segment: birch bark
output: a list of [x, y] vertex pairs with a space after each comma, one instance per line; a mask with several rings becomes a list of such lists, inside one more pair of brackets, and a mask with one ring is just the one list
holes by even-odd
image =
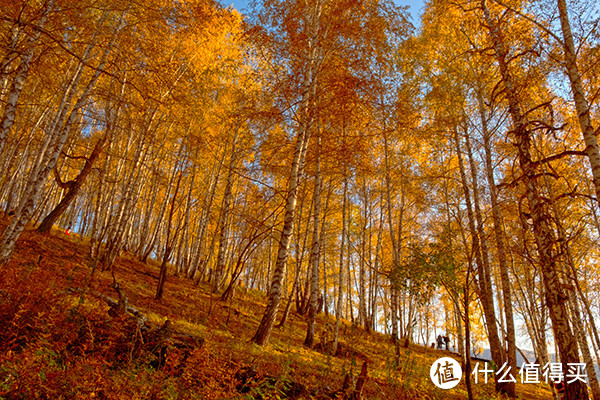
[[[515, 80], [508, 67], [507, 57], [508, 53], [502, 33], [493, 19], [486, 3], [482, 0], [481, 9], [493, 48], [504, 86], [504, 93], [507, 99], [509, 112], [511, 116], [519, 163], [523, 178], [522, 179], [533, 223], [533, 229], [545, 291], [546, 302], [549, 309], [555, 341], [558, 346], [561, 361], [563, 365], [563, 370], [567, 370], [567, 363], [578, 363], [579, 359], [576, 339], [571, 328], [565, 303], [568, 299], [561, 284], [558, 276], [556, 263], [558, 255], [555, 249], [556, 240], [546, 202], [539, 193], [538, 170], [537, 165], [532, 161], [531, 150], [531, 134], [517, 93]], [[585, 399], [588, 395], [587, 386], [579, 380], [566, 385], [565, 392], [565, 400]]]
[[[483, 98], [480, 90], [477, 91], [478, 107], [481, 121], [484, 144], [486, 175], [490, 194], [494, 232], [500, 273], [504, 307], [506, 321], [507, 343], [507, 357], [508, 365], [512, 371], [517, 371], [516, 352], [516, 345], [511, 286], [509, 276], [502, 221], [503, 220], [498, 199], [498, 194], [493, 173], [491, 135], [488, 127], [487, 118], [484, 106]], [[515, 384], [511, 382], [506, 385], [507, 395], [513, 399], [515, 396]]]
[[344, 255], [345, 243], [347, 232], [347, 217], [346, 219], [347, 205], [348, 179], [346, 175], [347, 171], [345, 168], [344, 184], [342, 197], [342, 227], [339, 260], [338, 283], [338, 294], [336, 304], [336, 318], [333, 342], [331, 353], [335, 355], [338, 347], [340, 322], [342, 311], [343, 290], [344, 267]]
[[[317, 155], [315, 177], [314, 196], [313, 205], [314, 203], [313, 222], [313, 231], [311, 249], [309, 260], [310, 276], [310, 289], [308, 313], [307, 333], [305, 338], [304, 345], [312, 349], [314, 344], [317, 309], [317, 305], [319, 294], [319, 268], [320, 244], [319, 223], [321, 207], [321, 189], [320, 164], [319, 155]], [[320, 141], [317, 140], [317, 146], [320, 146]]]
[[[479, 279], [478, 286], [478, 291], [485, 317], [485, 324], [491, 351], [492, 359], [497, 366], [502, 366], [504, 362], [504, 357], [497, 330], [493, 300], [493, 294], [491, 288], [489, 273], [486, 259], [487, 257], [482, 248], [482, 243], [479, 232], [476, 228], [476, 216], [474, 215], [470, 192], [468, 185], [459, 137], [457, 127], [454, 130], [454, 138], [466, 206], [468, 218], [469, 231], [470, 231], [473, 251], [475, 258]], [[496, 381], [496, 391], [504, 391], [502, 384]], [[476, 176], [472, 175], [473, 181], [473, 191], [476, 192]], [[475, 168], [473, 164], [471, 156], [471, 168]], [[466, 150], [470, 153], [470, 145]], [[480, 222], [481, 218], [480, 216], [477, 222]], [[472, 174], [477, 173], [472, 170]]]
[[585, 149], [591, 168], [596, 197], [600, 205], [600, 149], [590, 114], [590, 109], [583, 86], [582, 81], [577, 62], [576, 50], [569, 20], [566, 2], [565, 0], [557, 0], [563, 38], [563, 45], [565, 61], [565, 67], [570, 83], [580, 128], [582, 133], [586, 148]]
[[306, 71], [302, 79], [302, 92], [299, 121], [297, 129], [296, 140], [293, 158], [289, 174], [289, 181], [286, 196], [286, 202], [283, 226], [278, 248], [277, 257], [270, 286], [268, 292], [268, 299], [266, 309], [256, 332], [251, 341], [260, 345], [267, 344], [276, 318], [281, 296], [281, 285], [285, 271], [288, 255], [289, 242], [293, 231], [299, 180], [303, 172], [305, 159], [313, 117], [314, 98], [316, 89], [319, 51], [318, 28], [323, 2], [319, 0], [313, 4], [306, 18], [308, 40], [306, 51]]
[[[3, 116], [0, 122], [0, 153], [1, 155], [6, 144], [7, 137], [14, 123], [16, 116], [17, 103], [30, 70], [32, 60], [34, 55], [36, 44], [38, 41], [50, 14], [53, 11], [55, 0], [49, 0], [45, 5], [42, 15], [34, 34], [30, 37], [25, 46], [25, 50], [21, 58], [21, 61], [16, 69], [10, 89], [6, 96], [6, 100]], [[1, 264], [4, 257], [0, 257], [0, 266]]]

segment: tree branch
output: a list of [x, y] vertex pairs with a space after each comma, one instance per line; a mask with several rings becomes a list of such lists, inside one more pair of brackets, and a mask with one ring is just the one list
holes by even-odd
[[520, 16], [531, 22], [543, 31], [556, 40], [559, 44], [563, 45], [562, 40], [556, 35], [547, 27], [543, 25], [539, 22], [523, 13], [520, 11], [516, 10], [512, 7], [499, 0], [491, 0], [499, 5], [506, 8], [506, 9], [511, 11]]
[[536, 161], [532, 161], [532, 162], [536, 167], [542, 165], [546, 164], [553, 161], [569, 156], [574, 156], [572, 155], [581, 156], [586, 156], [586, 155], [585, 151], [569, 150], [567, 150], [562, 152], [543, 159]]
[[75, 183], [75, 181], [71, 180], [72, 181], [64, 182], [62, 181], [58, 172], [57, 168], [54, 168], [53, 173], [54, 171], [54, 177], [57, 184], [60, 188], [65, 189], [70, 189]]
[[84, 160], [89, 161], [89, 158], [85, 156], [76, 156], [70, 155], [63, 151], [61, 151], [61, 155], [62, 155], [67, 158], [77, 160]]

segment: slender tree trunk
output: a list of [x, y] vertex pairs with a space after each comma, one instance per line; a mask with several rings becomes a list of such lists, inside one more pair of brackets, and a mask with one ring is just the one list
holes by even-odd
[[397, 227], [400, 232], [398, 240], [396, 240], [396, 236], [393, 224], [391, 192], [391, 175], [389, 157], [390, 159], [388, 142], [386, 134], [384, 132], [384, 154], [385, 164], [386, 206], [390, 236], [392, 244], [392, 269], [390, 273], [390, 308], [392, 328], [391, 330], [392, 340], [395, 343], [398, 339], [398, 293], [399, 279], [398, 275], [400, 271], [400, 260], [401, 234], [402, 226]]
[[566, 0], [557, 0], [562, 31], [564, 40], [562, 41], [565, 59], [565, 67], [570, 83], [580, 127], [586, 147], [585, 150], [590, 163], [596, 197], [600, 205], [600, 149], [598, 144], [595, 130], [590, 115], [590, 108], [587, 100], [585, 94], [580, 73], [577, 64], [577, 58], [576, 51], [567, 10]]
[[575, 293], [569, 292], [573, 327], [586, 368], [585, 369], [588, 376], [588, 381], [592, 394], [592, 398], [596, 400], [600, 399], [600, 387], [595, 367], [596, 364], [593, 359], [590, 351], [586, 331], [581, 320], [581, 312], [577, 298]]
[[194, 184], [196, 173], [196, 169], [193, 165], [192, 168], [189, 186], [186, 198], [186, 206], [185, 217], [182, 229], [182, 237], [178, 252], [178, 257], [176, 269], [176, 273], [177, 275], [188, 270], [190, 251], [189, 234], [189, 230], [191, 214], [192, 203]]
[[[159, 213], [158, 212], [156, 223], [149, 241], [145, 246], [145, 248], [141, 258], [141, 261], [145, 263], [150, 256], [153, 252], [157, 244], [157, 241], [163, 228], [163, 220], [166, 214], [167, 208], [169, 204], [169, 197], [171, 193], [170, 191], [173, 186], [173, 183], [176, 177], [177, 169], [177, 163], [175, 162], [171, 173], [166, 185], [167, 189]], [[183, 148], [183, 141], [180, 146], [177, 154], [180, 156]]]
[[[304, 343], [305, 346], [312, 348], [314, 344], [315, 330], [317, 310], [317, 306], [319, 294], [319, 270], [320, 242], [319, 225], [321, 202], [321, 188], [320, 165], [319, 155], [317, 155], [315, 177], [314, 197], [313, 228], [311, 251], [309, 259], [310, 277], [310, 292], [309, 299], [307, 332]], [[317, 139], [317, 147], [320, 146], [320, 141]], [[319, 152], [318, 147], [316, 152]]]
[[[375, 248], [375, 257], [373, 269], [371, 271], [371, 282], [370, 287], [371, 295], [369, 303], [370, 305], [370, 321], [371, 329], [375, 331], [377, 330], [377, 320], [379, 316], [378, 311], [378, 301], [380, 285], [380, 275], [378, 271], [380, 271], [382, 258], [381, 254], [383, 250], [382, 247], [382, 242], [384, 226], [384, 211], [382, 207], [379, 207], [379, 225], [377, 231], [377, 238]], [[380, 201], [383, 200], [383, 193], [381, 193]]]
[[152, 170], [152, 180], [147, 194], [146, 201], [145, 212], [140, 217], [140, 231], [137, 249], [135, 253], [139, 257], [140, 261], [144, 259], [145, 250], [149, 241], [149, 237], [152, 237], [152, 233], [151, 226], [153, 218], [152, 217], [155, 213], [155, 206], [160, 189], [164, 186], [160, 184], [160, 175], [156, 172]]
[[165, 236], [165, 249], [163, 255], [159, 276], [155, 298], [158, 300], [162, 299], [164, 292], [164, 286], [166, 282], [167, 274], [167, 268], [169, 260], [170, 260], [177, 232], [171, 237], [172, 223], [175, 210], [175, 205], [181, 181], [183, 173], [181, 170], [179, 174], [171, 201], [169, 214]]
[[[311, 197], [311, 202], [308, 208], [308, 214], [306, 217], [306, 227], [302, 235], [302, 223], [301, 225], [303, 210], [304, 200], [307, 196], [306, 191], [307, 184], [304, 184], [304, 189], [297, 220], [298, 220], [296, 233], [297, 239], [295, 245], [297, 257], [296, 258], [297, 265], [301, 270], [303, 265], [307, 247], [307, 243], [309, 235], [309, 230], [314, 206], [313, 202], [314, 196]], [[301, 315], [305, 315], [308, 310], [308, 304], [310, 292], [310, 275], [311, 271], [310, 266], [307, 266], [306, 273], [306, 278], [303, 285], [299, 283], [297, 290], [297, 312]]]
[[225, 266], [226, 247], [228, 238], [227, 223], [231, 206], [232, 196], [233, 177], [236, 160], [236, 148], [235, 143], [236, 137], [233, 138], [232, 150], [225, 187], [223, 200], [220, 215], [219, 213], [218, 238], [218, 248], [217, 259], [213, 281], [212, 289], [213, 293], [219, 292]]
[[278, 328], [283, 328], [285, 325], [289, 316], [291, 310], [291, 306], [299, 284], [299, 270], [300, 269], [296, 268], [294, 276], [294, 280], [292, 285], [292, 289], [288, 298], [288, 300], [282, 316], [280, 321], [277, 325]]
[[[497, 366], [502, 366], [504, 362], [504, 357], [497, 330], [495, 313], [493, 302], [493, 294], [489, 280], [489, 273], [486, 273], [486, 260], [487, 254], [483, 253], [481, 238], [475, 226], [475, 220], [476, 216], [473, 215], [473, 207], [464, 164], [462, 158], [462, 152], [458, 133], [458, 129], [454, 128], [454, 138], [466, 206], [468, 217], [469, 230], [471, 234], [472, 246], [477, 267], [479, 282], [478, 288], [481, 302], [485, 317], [485, 322], [489, 340], [492, 359]], [[496, 391], [504, 392], [505, 390], [502, 384], [496, 381]], [[474, 167], [474, 162], [471, 162], [471, 167]], [[475, 193], [475, 181], [473, 183]], [[468, 146], [467, 151], [471, 149]]]
[[465, 330], [465, 341], [464, 368], [465, 372], [464, 373], [467, 390], [468, 398], [470, 400], [474, 399], [471, 380], [472, 369], [471, 362], [471, 339], [470, 314], [469, 310], [470, 304], [470, 288], [469, 290], [470, 283], [471, 263], [469, 260], [469, 265], [466, 277], [464, 289], [464, 300], [463, 304], [465, 310], [464, 314]]
[[192, 277], [201, 266], [202, 269], [196, 281], [197, 285], [203, 277], [205, 271], [207, 267], [207, 263], [202, 256], [205, 246], [205, 238], [210, 217], [210, 211], [212, 208], [217, 187], [223, 162], [225, 156], [225, 152], [223, 152], [223, 156], [217, 160], [212, 169], [216, 168], [216, 172], [214, 172], [214, 180], [212, 174], [209, 178], [208, 190], [207, 191], [203, 203], [203, 210], [199, 222], [197, 240], [196, 253], [192, 262], [192, 269], [189, 273]]
[[[327, 266], [327, 261], [325, 257], [327, 253], [325, 248], [322, 247], [326, 244], [325, 238], [327, 235], [329, 206], [333, 191], [333, 187], [331, 178], [325, 186], [328, 187], [325, 203], [322, 214], [323, 215], [321, 223], [320, 234], [319, 257], [319, 264], [322, 266], [323, 284], [322, 294], [323, 298], [323, 312], [329, 317], [328, 294]], [[323, 186], [322, 181], [320, 186]]]
[[[303, 248], [301, 251], [300, 242], [300, 227], [301, 223], [304, 197], [301, 197], [299, 211], [297, 215], [298, 222], [297, 223], [298, 230], [296, 235], [295, 246], [296, 257], [295, 259], [294, 278], [292, 290], [282, 317], [277, 327], [284, 327], [290, 312], [292, 303], [295, 299], [297, 310], [300, 310], [300, 299], [298, 293], [300, 286], [300, 275], [302, 267], [302, 259]], [[269, 250], [272, 245], [269, 239]], [[270, 260], [270, 253], [269, 258]]]
[[21, 34], [24, 33], [24, 27], [20, 21], [14, 21], [6, 30], [10, 32], [6, 35], [7, 43], [5, 46], [4, 56], [0, 62], [0, 102], [6, 103], [5, 95], [9, 81], [9, 76], [11, 73], [10, 68], [14, 61], [17, 53], [17, 47]]
[[311, 121], [309, 106], [312, 88], [315, 83], [312, 76], [312, 72], [309, 71], [308, 75], [305, 79], [304, 86], [303, 112], [305, 115], [297, 136], [292, 164], [290, 169], [283, 228], [279, 242], [279, 246], [275, 266], [271, 283], [268, 293], [268, 299], [267, 306], [256, 333], [252, 339], [253, 342], [261, 345], [267, 344], [274, 324], [280, 301], [281, 291], [281, 284], [285, 271], [288, 255], [288, 251], [289, 243], [293, 230], [299, 179], [302, 174], [309, 136]]
[[336, 319], [334, 331], [334, 335], [332, 349], [332, 355], [336, 355], [339, 339], [339, 330], [342, 311], [343, 289], [344, 267], [344, 256], [345, 242], [347, 234], [347, 225], [346, 221], [347, 203], [348, 182], [347, 171], [345, 167], [344, 184], [342, 198], [342, 229], [340, 241], [339, 267], [338, 278], [338, 292], [336, 306]]
[[306, 32], [309, 38], [306, 50], [306, 69], [302, 81], [302, 97], [300, 107], [300, 115], [294, 153], [290, 171], [283, 225], [275, 267], [271, 284], [269, 289], [267, 306], [259, 327], [252, 340], [256, 344], [263, 345], [267, 343], [275, 320], [280, 301], [281, 289], [281, 282], [283, 278], [288, 255], [289, 241], [293, 231], [294, 219], [299, 180], [304, 168], [304, 162], [314, 116], [315, 107], [318, 67], [322, 57], [319, 47], [319, 27], [322, 5], [319, 0], [306, 15]]
[[[31, 64], [33, 58], [36, 45], [47, 21], [49, 15], [54, 9], [55, 0], [49, 0], [45, 5], [44, 10], [33, 35], [30, 37], [25, 46], [25, 51], [21, 57], [21, 61], [15, 72], [11, 88], [7, 94], [3, 116], [0, 122], [0, 155], [1, 155], [6, 143], [8, 135], [14, 123], [16, 116], [17, 103], [30, 70]], [[0, 266], [3, 262], [0, 259]]]
[[[370, 248], [367, 237], [368, 224], [370, 201], [366, 181], [363, 175], [362, 189], [364, 201], [364, 208], [363, 225], [361, 229], [361, 254], [359, 258], [359, 306], [358, 315], [359, 323], [363, 325], [368, 331], [367, 314], [366, 291], [366, 270], [367, 248]], [[370, 231], [368, 235], [370, 236]]]
[[[593, 339], [594, 346], [595, 350], [600, 344], [600, 339], [596, 325], [594, 317], [589, 301], [586, 296], [582, 289], [577, 275], [573, 275], [578, 294], [584, 306], [589, 322], [589, 326], [591, 331], [591, 335]], [[600, 360], [597, 354], [595, 359]]]
[[[492, 214], [498, 261], [499, 266], [506, 323], [507, 358], [508, 364], [512, 371], [517, 371], [516, 352], [516, 341], [513, 310], [511, 285], [508, 270], [508, 265], [505, 247], [504, 234], [502, 227], [503, 220], [498, 199], [498, 195], [493, 173], [491, 135], [488, 126], [481, 89], [477, 93], [478, 105], [482, 126], [484, 145], [486, 174], [490, 195], [492, 210]], [[515, 384], [511, 382], [506, 384], [506, 394], [513, 399], [516, 396], [515, 391]]]
[[[594, 362], [593, 362], [585, 330], [581, 317], [581, 312], [577, 296], [577, 292], [574, 286], [568, 285], [572, 288], [566, 290], [569, 300], [571, 319], [573, 325], [573, 329], [576, 336], [583, 359], [586, 365], [586, 371], [593, 398], [595, 400], [600, 400], [600, 388]], [[553, 190], [546, 176], [546, 184], [551, 198], [549, 202], [554, 214], [554, 218], [557, 228], [559, 243], [561, 251], [564, 256], [569, 269], [563, 272], [566, 276], [573, 275], [573, 281], [576, 281], [578, 274], [566, 233], [562, 224], [557, 205], [554, 199]]]

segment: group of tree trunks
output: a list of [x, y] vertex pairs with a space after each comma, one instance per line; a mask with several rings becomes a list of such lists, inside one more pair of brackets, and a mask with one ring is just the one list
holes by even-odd
[[[568, 364], [585, 362], [592, 398], [600, 400], [600, 388], [593, 364], [600, 351], [600, 341], [594, 317], [600, 189], [600, 153], [596, 136], [597, 50], [599, 38], [591, 15], [564, 0], [539, 4], [478, 0], [461, 3], [443, 0], [427, 3], [418, 33], [408, 21], [408, 14], [390, 1], [262, 0], [245, 20], [235, 11], [210, 2], [155, 4], [46, 0], [34, 4], [23, 1], [3, 3], [0, 27], [0, 203], [9, 221], [0, 234], [0, 266], [9, 262], [18, 238], [32, 220], [39, 232], [50, 233], [54, 226], [89, 238], [94, 268], [112, 272], [115, 259], [125, 250], [144, 261], [156, 258], [161, 266], [155, 294], [157, 302], [167, 294], [169, 271], [208, 285], [227, 302], [239, 286], [266, 292], [266, 308], [251, 341], [266, 346], [281, 309], [278, 326], [284, 326], [292, 309], [306, 318], [305, 346], [315, 347], [319, 312], [336, 314], [329, 351], [337, 353], [342, 318], [369, 331], [382, 329], [399, 347], [399, 341], [429, 343], [440, 329], [455, 341], [468, 373], [473, 342], [488, 342], [495, 366], [507, 364], [516, 375], [516, 319], [520, 316], [540, 364], [549, 362], [549, 343], [554, 342], [565, 372]], [[578, 381], [566, 386], [565, 399], [587, 397], [587, 386]], [[515, 398], [515, 384], [496, 384], [496, 390]], [[469, 372], [466, 386], [472, 398]]]

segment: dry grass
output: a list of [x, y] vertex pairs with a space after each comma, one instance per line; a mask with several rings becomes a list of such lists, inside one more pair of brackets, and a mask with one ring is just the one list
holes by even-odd
[[[369, 333], [344, 321], [341, 339], [351, 355], [346, 358], [334, 357], [303, 347], [306, 324], [302, 316], [292, 313], [285, 328], [274, 329], [270, 344], [263, 348], [249, 343], [264, 309], [264, 296], [256, 292], [237, 291], [233, 301], [222, 302], [203, 285], [197, 286], [188, 279], [168, 276], [163, 301], [154, 300], [159, 265], [152, 261], [145, 265], [127, 253], [118, 259], [114, 271], [131, 304], [143, 311], [156, 326], [170, 319], [178, 333], [204, 337], [204, 345], [185, 357], [173, 350], [163, 368], [152, 368], [148, 361], [152, 354], [132, 355], [135, 327], [134, 322], [108, 316], [108, 305], [99, 297], [88, 294], [80, 305], [80, 294], [69, 289], [84, 287], [90, 275], [89, 250], [85, 240], [56, 231], [46, 237], [27, 230], [19, 242], [13, 259], [0, 274], [0, 323], [3, 327], [0, 336], [0, 398], [66, 398], [151, 399], [174, 398], [223, 399], [286, 398], [286, 388], [292, 381], [311, 391], [302, 398], [318, 398], [319, 394], [341, 389], [346, 372], [357, 377], [363, 358], [368, 361], [369, 377], [364, 390], [365, 399], [467, 399], [464, 381], [455, 389], [444, 391], [436, 388], [429, 379], [429, 369], [433, 361], [441, 356], [442, 352], [415, 345], [401, 349], [397, 366], [392, 345], [383, 334]], [[92, 291], [116, 298], [110, 272], [98, 272], [91, 285]], [[525, 399], [551, 399], [548, 386], [518, 385], [519, 397]], [[492, 384], [474, 386], [477, 399], [496, 399]], [[240, 372], [253, 368], [258, 373], [247, 385], [245, 394], [240, 391]], [[334, 322], [320, 314], [318, 327]]]

